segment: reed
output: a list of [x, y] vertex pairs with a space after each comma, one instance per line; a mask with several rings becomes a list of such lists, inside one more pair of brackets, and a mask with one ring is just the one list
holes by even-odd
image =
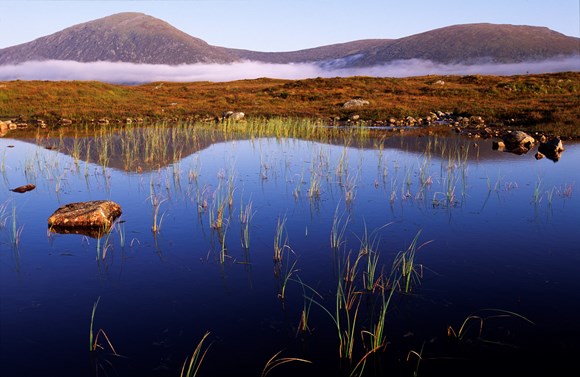
[[165, 212], [159, 216], [159, 211], [162, 203], [168, 199], [162, 198], [159, 194], [151, 196], [151, 201], [153, 209], [153, 216], [152, 227], [151, 229], [154, 234], [156, 234], [160, 231], [164, 216], [165, 216]]
[[7, 212], [7, 209], [9, 201], [7, 200], [0, 204], [0, 229], [4, 228], [6, 226], [7, 220], [9, 216]]
[[319, 199], [321, 191], [320, 186], [320, 178], [317, 173], [318, 172], [312, 171], [310, 175], [310, 179], [309, 188], [307, 192], [308, 198], [311, 199]]
[[387, 311], [394, 291], [394, 289], [389, 289], [389, 293], [388, 297], [385, 297], [385, 290], [383, 286], [381, 293], [381, 305], [377, 319], [371, 326], [371, 330], [364, 330], [360, 332], [363, 339], [366, 334], [370, 339], [369, 345], [366, 352], [352, 369], [350, 376], [363, 376], [367, 360], [372, 354], [385, 349], [387, 344], [385, 332], [386, 318]]
[[424, 246], [432, 242], [432, 240], [419, 245], [418, 244], [418, 240], [423, 229], [420, 229], [415, 236], [407, 249], [398, 253], [393, 262], [391, 273], [392, 281], [396, 283], [401, 291], [405, 293], [410, 293], [415, 285], [420, 283], [423, 273], [423, 266], [416, 263], [416, 252]]
[[311, 361], [304, 359], [292, 357], [278, 357], [283, 351], [279, 351], [270, 358], [266, 363], [261, 373], [261, 377], [266, 377], [273, 369], [278, 367], [287, 363], [293, 362], [312, 363]]
[[293, 275], [299, 271], [296, 267], [298, 260], [296, 258], [290, 267], [290, 254], [295, 254], [291, 249], [292, 253], [286, 253], [286, 259], [285, 268], [281, 277], [280, 291], [277, 297], [284, 302], [285, 297], [286, 289], [288, 283]]
[[212, 198], [212, 202], [211, 209], [209, 213], [210, 219], [210, 226], [215, 229], [219, 229], [222, 227], [224, 220], [224, 215], [226, 207], [226, 198], [223, 196], [221, 182], [219, 182], [217, 187], [213, 194]]
[[483, 309], [469, 314], [462, 322], [457, 331], [450, 325], [447, 330], [448, 337], [450, 337], [462, 341], [466, 340], [471, 331], [475, 325], [476, 333], [474, 337], [476, 339], [482, 339], [484, 324], [487, 321], [491, 319], [506, 318], [513, 318], [520, 319], [530, 324], [535, 325], [531, 320], [515, 312], [501, 309], [493, 309]]
[[348, 215], [345, 220], [344, 218], [346, 211], [339, 215], [338, 212], [340, 202], [336, 207], [333, 218], [330, 235], [330, 246], [333, 251], [338, 251], [346, 241], [345, 238], [345, 234], [350, 217]]
[[11, 234], [10, 232], [11, 243], [14, 248], [18, 248], [20, 244], [22, 234], [24, 227], [24, 225], [18, 226], [17, 224], [16, 207], [14, 203], [14, 201], [12, 206], [11, 227]]
[[191, 356], [186, 358], [181, 369], [180, 377], [196, 377], [199, 370], [208, 351], [211, 346], [211, 342], [204, 350], [203, 345], [210, 333], [210, 331], [206, 332], [198, 343]]
[[224, 221], [225, 225], [222, 229], [222, 227], [218, 228], [218, 235], [219, 239], [220, 247], [219, 259], [221, 264], [225, 263], [225, 259], [227, 255], [226, 237], [228, 228], [229, 226], [229, 222], [228, 220]]
[[282, 263], [283, 255], [286, 249], [289, 248], [288, 243], [288, 238], [286, 234], [286, 222], [287, 218], [285, 216], [281, 218], [279, 217], [277, 221], [277, 225], [275, 230], [274, 243], [274, 252], [273, 259], [274, 263]]
[[116, 351], [109, 338], [105, 331], [101, 327], [95, 335], [93, 330], [94, 326], [94, 321], [96, 310], [100, 300], [100, 295], [96, 301], [93, 305], [90, 322], [89, 343], [90, 343], [89, 352], [95, 352], [99, 349], [104, 349], [104, 347], [99, 344], [99, 337], [102, 335], [105, 339], [108, 345], [114, 356], [120, 356]]
[[311, 297], [307, 299], [319, 307], [330, 316], [335, 326], [337, 332], [339, 344], [338, 350], [340, 358], [352, 361], [354, 350], [356, 334], [356, 328], [360, 303], [360, 294], [355, 289], [353, 284], [343, 281], [342, 274], [339, 274], [335, 299], [335, 304], [334, 313], [332, 313], [318, 301]]
[[250, 200], [245, 206], [242, 210], [242, 204], [241, 200], [240, 209], [240, 213], [241, 235], [241, 245], [243, 249], [248, 250], [250, 246], [250, 226], [252, 218], [255, 214], [252, 209], [252, 201]]
[[[317, 295], [321, 300], [322, 297], [317, 291], [303, 282], [301, 278], [297, 274], [296, 279], [298, 280], [292, 280], [300, 283], [303, 293], [303, 308], [300, 315], [300, 319], [297, 331], [303, 333], [310, 332], [309, 322], [310, 312], [312, 304], [313, 295]], [[308, 298], [306, 291], [306, 287], [313, 293]]]
[[542, 198], [542, 180], [539, 176], [535, 184], [534, 189], [532, 202], [535, 204], [539, 204]]

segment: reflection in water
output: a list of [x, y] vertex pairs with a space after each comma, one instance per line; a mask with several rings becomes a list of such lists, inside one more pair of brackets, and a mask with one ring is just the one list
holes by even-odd
[[[0, 229], [2, 373], [33, 376], [49, 369], [55, 375], [82, 375], [87, 367], [86, 341], [91, 305], [101, 295], [98, 322], [115, 341], [115, 348], [124, 358], [106, 358], [102, 371], [125, 375], [177, 376], [194, 340], [210, 330], [215, 342], [201, 366], [208, 375], [226, 375], [233, 365], [244, 375], [255, 374], [281, 348], [289, 356], [314, 361], [311, 365], [294, 365], [287, 373], [356, 375], [355, 365], [365, 365], [365, 375], [413, 375], [417, 359], [405, 363], [408, 354], [420, 356], [422, 375], [476, 374], [483, 365], [486, 372], [552, 369], [551, 360], [574, 360], [580, 328], [575, 325], [580, 303], [580, 283], [577, 279], [580, 201], [574, 190], [580, 178], [576, 163], [580, 145], [569, 143], [565, 157], [558, 164], [491, 150], [491, 141], [432, 136], [352, 137], [320, 134], [302, 139], [284, 137], [250, 138], [244, 133], [224, 134], [222, 130], [167, 130], [119, 128], [97, 138], [82, 134], [34, 139], [41, 145], [55, 145], [51, 151], [26, 142], [0, 140], [0, 156], [4, 155], [5, 190], [19, 212], [19, 225], [25, 225], [18, 251], [18, 274], [13, 269], [15, 253], [10, 252], [10, 226]], [[120, 203], [124, 212], [111, 231], [100, 235], [46, 233], [46, 217], [63, 202], [105, 199]], [[37, 188], [22, 196], [7, 189], [32, 181]], [[40, 303], [34, 311], [25, 311], [32, 301]], [[44, 347], [58, 339], [59, 347]], [[466, 317], [472, 326], [460, 327]], [[224, 353], [231, 362], [224, 366]], [[40, 363], [26, 363], [32, 357]]]

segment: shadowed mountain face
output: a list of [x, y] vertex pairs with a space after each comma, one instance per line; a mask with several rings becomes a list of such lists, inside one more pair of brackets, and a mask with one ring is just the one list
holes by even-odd
[[448, 64], [471, 64], [484, 62], [503, 63], [512, 63], [543, 60], [580, 54], [580, 38], [570, 37], [543, 27], [488, 24], [471, 24], [450, 26], [398, 39], [382, 39], [362, 40], [290, 52], [261, 52], [213, 46], [200, 39], [191, 36], [156, 18], [140, 13], [120, 13], [114, 15], [77, 25], [21, 45], [0, 49], [0, 64], [14, 64], [35, 60], [69, 60], [81, 62], [105, 61], [171, 65], [201, 63], [228, 63], [245, 60], [283, 64], [288, 63], [311, 62], [334, 67], [361, 67], [379, 65], [398, 60], [419, 59]]

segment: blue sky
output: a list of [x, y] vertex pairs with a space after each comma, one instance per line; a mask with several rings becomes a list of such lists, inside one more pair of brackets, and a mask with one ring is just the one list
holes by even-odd
[[160, 1], [128, 0], [124, 1], [104, 0], [79, 0], [75, 1], [55, 0], [36, 1], [32, 0], [0, 0], [0, 48], [27, 42], [77, 24], [125, 11], [141, 12], [161, 19], [191, 35], [200, 38], [213, 45], [262, 51], [289, 51], [368, 38], [398, 38], [450, 25], [481, 22], [544, 26], [567, 35], [580, 37], [580, 0], [498, 0], [475, 1], [463, 0], [347, 0], [194, 0]]

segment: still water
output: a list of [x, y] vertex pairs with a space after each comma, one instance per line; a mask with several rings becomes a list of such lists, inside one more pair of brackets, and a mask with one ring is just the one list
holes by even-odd
[[[136, 153], [130, 165], [110, 148], [106, 159], [99, 160], [100, 146], [90, 152], [66, 147], [67, 140], [53, 141], [61, 147], [48, 149], [36, 140], [0, 139], [0, 283], [0, 375], [5, 376], [179, 376], [182, 365], [208, 331], [199, 376], [252, 375], [414, 375], [536, 375], [572, 365], [578, 352], [580, 299], [580, 144], [568, 143], [560, 161], [535, 160], [532, 152], [521, 156], [492, 150], [491, 141], [459, 138], [394, 136], [364, 143], [332, 143], [276, 138], [202, 141], [173, 160], [148, 163]], [[88, 235], [55, 233], [47, 228], [47, 218], [59, 207], [70, 202], [109, 199], [121, 205], [123, 213], [109, 233], [97, 239]], [[297, 358], [267, 371], [264, 366], [279, 351], [278, 358]], [[37, 189], [18, 194], [9, 190], [31, 182]], [[376, 324], [384, 324], [384, 334], [376, 335]], [[276, 246], [282, 257], [274, 261]], [[410, 270], [404, 275], [402, 260]]]

